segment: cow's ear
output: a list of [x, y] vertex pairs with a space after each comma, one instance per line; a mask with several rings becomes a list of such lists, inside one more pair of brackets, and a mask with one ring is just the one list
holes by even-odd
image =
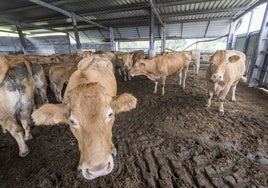
[[122, 94], [118, 96], [112, 98], [111, 106], [115, 113], [118, 113], [131, 110], [132, 109], [136, 108], [137, 100], [133, 95], [127, 93], [123, 93], [125, 94]]
[[228, 61], [231, 63], [233, 63], [239, 60], [240, 58], [240, 56], [236, 55], [229, 57]]
[[45, 104], [35, 111], [33, 112], [31, 117], [36, 125], [54, 125], [60, 123], [69, 123], [69, 121], [70, 109], [68, 105], [64, 104]]
[[212, 56], [206, 55], [203, 56], [204, 61], [209, 62], [211, 62], [212, 58]]
[[94, 54], [93, 56], [90, 56], [83, 59], [78, 63], [77, 68], [82, 71], [86, 69], [94, 59], [95, 58]]
[[7, 59], [5, 57], [1, 56], [0, 57], [0, 83], [2, 83], [6, 76], [6, 74], [9, 68], [9, 66], [7, 62]]

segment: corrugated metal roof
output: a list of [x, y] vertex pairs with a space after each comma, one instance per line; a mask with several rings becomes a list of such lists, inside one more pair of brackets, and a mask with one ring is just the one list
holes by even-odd
[[[264, 2], [263, 0], [201, 0], [153, 0], [156, 10], [165, 24], [166, 22], [167, 37], [180, 37], [184, 38], [195, 37], [211, 37], [223, 35], [228, 33], [230, 22], [251, 7], [259, 3]], [[114, 27], [115, 40], [130, 39], [143, 39], [149, 37], [149, 16], [150, 4], [148, 0], [114, 0], [110, 1], [106, 0], [91, 1], [81, 0], [43, 0], [43, 1], [66, 11], [82, 16], [106, 27]], [[16, 21], [21, 21], [23, 30], [29, 33], [38, 33], [39, 31], [28, 24], [34, 24], [38, 27], [46, 28], [50, 30], [55, 29], [66, 32], [73, 32], [72, 20], [63, 14], [28, 1], [12, 0], [11, 4], [9, 0], [0, 0], [0, 29], [7, 29], [15, 32], [16, 28], [13, 23]], [[87, 41], [104, 40], [109, 40], [109, 31], [104, 30], [83, 21], [77, 20], [78, 28], [81, 39]], [[155, 37], [160, 37], [160, 24], [155, 16], [155, 28], [154, 33]]]

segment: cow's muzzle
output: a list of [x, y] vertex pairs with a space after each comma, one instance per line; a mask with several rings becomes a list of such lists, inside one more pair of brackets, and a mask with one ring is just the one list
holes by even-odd
[[214, 82], [224, 81], [223, 80], [223, 75], [221, 74], [214, 74], [211, 76], [211, 80]]
[[107, 175], [112, 172], [114, 166], [113, 157], [111, 156], [107, 159], [109, 160], [105, 163], [91, 168], [92, 167], [87, 167], [89, 166], [85, 163], [84, 162], [80, 168], [82, 170], [82, 174], [84, 178], [88, 180], [92, 180], [99, 177]]

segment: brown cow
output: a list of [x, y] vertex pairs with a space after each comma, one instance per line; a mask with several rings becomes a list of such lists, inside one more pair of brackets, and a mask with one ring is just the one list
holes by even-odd
[[62, 102], [62, 92], [64, 84], [68, 82], [70, 77], [72, 74], [77, 68], [76, 66], [70, 65], [69, 66], [65, 65], [60, 65], [62, 66], [57, 66], [51, 67], [50, 72], [49, 70], [49, 75], [50, 87], [54, 93], [57, 101], [60, 102]]
[[188, 54], [191, 58], [191, 63], [193, 64], [194, 68], [194, 73], [197, 75], [199, 73], [200, 63], [200, 50], [190, 50], [188, 51], [183, 51], [183, 52]]
[[80, 159], [78, 169], [82, 170], [83, 177], [89, 180], [109, 174], [112, 170], [114, 165], [113, 161], [112, 152], [114, 150], [114, 146], [112, 142], [112, 126], [115, 119], [114, 115], [120, 112], [128, 111], [136, 107], [136, 98], [131, 95], [126, 93], [116, 96], [117, 90], [116, 81], [113, 72], [113, 65], [108, 59], [93, 55], [80, 61], [78, 65], [78, 69], [72, 75], [67, 86], [64, 96], [63, 103], [59, 104], [48, 104], [44, 105], [32, 114], [32, 118], [37, 125], [51, 125], [63, 122], [69, 124], [71, 130], [78, 142], [80, 153]]
[[[175, 53], [170, 53], [166, 55], [160, 55], [151, 59], [142, 59], [138, 60], [132, 68], [131, 71], [131, 76], [145, 75], [146, 76], [150, 79], [155, 82], [155, 86], [154, 93], [158, 92], [157, 91], [158, 80], [161, 79], [162, 91], [162, 95], [164, 95], [164, 89], [166, 78], [169, 75], [182, 72], [183, 90], [185, 87], [185, 82], [188, 68], [189, 68], [190, 59], [189, 55], [186, 54], [182, 52], [173, 52]], [[180, 85], [181, 83], [181, 73], [180, 75]]]
[[[0, 56], [0, 110], [1, 108], [0, 117], [0, 124], [4, 132], [7, 130], [15, 139], [19, 147], [19, 156], [23, 157], [27, 155], [29, 152], [28, 146], [26, 145], [25, 140], [28, 140], [32, 138], [30, 131], [31, 118], [30, 117], [32, 111], [34, 98], [34, 81], [31, 75], [31, 71], [28, 62], [24, 59], [14, 60], [7, 60], [4, 56]], [[22, 126], [21, 128], [20, 123]]]
[[236, 87], [239, 81], [242, 77], [245, 70], [245, 65], [246, 57], [244, 53], [238, 51], [230, 50], [218, 50], [211, 56], [206, 56], [203, 58], [207, 61], [212, 63], [208, 68], [206, 77], [207, 81], [208, 93], [208, 101], [206, 106], [209, 107], [211, 106], [211, 100], [214, 93], [219, 97], [220, 103], [219, 111], [223, 116], [224, 112], [223, 102], [231, 87], [232, 89], [232, 101], [235, 101], [235, 95]]
[[145, 54], [143, 50], [138, 50], [130, 53], [134, 55], [132, 55], [133, 63], [134, 64], [135, 64], [137, 60], [141, 59], [145, 59]]
[[133, 64], [133, 61], [132, 56], [134, 55], [126, 52], [115, 52], [115, 66], [116, 70], [118, 70], [120, 76], [124, 75], [123, 76], [124, 81], [131, 80], [131, 77], [129, 73], [130, 69], [131, 68]]
[[[197, 75], [199, 73], [200, 63], [200, 50], [190, 50], [186, 51], [180, 51], [187, 54], [191, 57], [191, 63], [193, 64], [194, 68], [194, 73]], [[166, 55], [172, 53], [176, 52], [175, 51], [173, 52], [166, 52], [162, 53], [162, 55]]]
[[[35, 90], [35, 94], [39, 95], [41, 98], [42, 105], [43, 104], [48, 103], [48, 100], [46, 92], [47, 90], [47, 83], [43, 69], [41, 65], [35, 62], [37, 61], [36, 57], [38, 56], [33, 56], [30, 58], [27, 56], [21, 54], [19, 55], [8, 55], [4, 57], [10, 61], [7, 61], [11, 67], [18, 63], [23, 62], [27, 68], [27, 69], [32, 76], [34, 80]], [[35, 104], [35, 107], [39, 105], [37, 104]], [[36, 100], [39, 101], [41, 100]]]

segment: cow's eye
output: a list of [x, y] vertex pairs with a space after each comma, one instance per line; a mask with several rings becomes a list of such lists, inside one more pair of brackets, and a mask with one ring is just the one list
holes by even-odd
[[70, 117], [70, 121], [73, 127], [75, 128], [79, 128], [79, 126], [75, 120], [71, 118]]
[[108, 117], [111, 118], [113, 116], [113, 112], [109, 113]]
[[70, 122], [74, 125], [76, 125], [75, 121], [72, 119], [70, 119]]

